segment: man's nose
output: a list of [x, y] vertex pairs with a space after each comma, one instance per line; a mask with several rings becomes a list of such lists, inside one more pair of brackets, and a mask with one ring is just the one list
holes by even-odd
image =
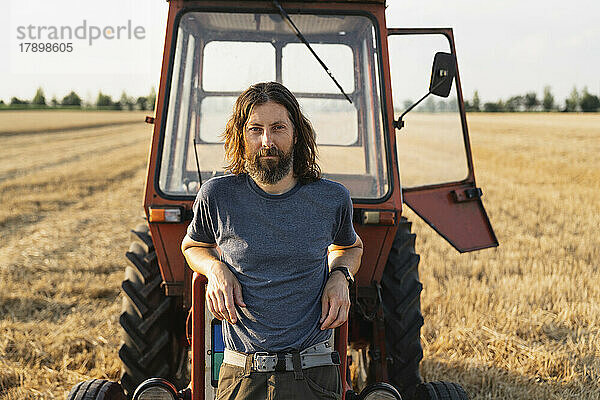
[[262, 135], [262, 146], [270, 148], [273, 144], [273, 139], [272, 135], [268, 129], [265, 129], [265, 130]]

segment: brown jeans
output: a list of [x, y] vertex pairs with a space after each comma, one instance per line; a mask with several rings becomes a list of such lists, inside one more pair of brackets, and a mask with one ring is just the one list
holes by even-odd
[[296, 377], [294, 371], [276, 372], [247, 372], [245, 368], [222, 363], [220, 371], [216, 400], [304, 400], [321, 399], [342, 400], [342, 385], [338, 366], [333, 365], [309, 368], [302, 370], [302, 377]]

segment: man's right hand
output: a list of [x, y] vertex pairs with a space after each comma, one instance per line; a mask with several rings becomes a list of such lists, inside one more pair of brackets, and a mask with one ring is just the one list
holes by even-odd
[[234, 325], [237, 321], [237, 316], [235, 304], [242, 307], [246, 307], [242, 295], [242, 288], [239, 282], [235, 276], [223, 262], [215, 260], [211, 265], [207, 275], [208, 281], [206, 292], [207, 304], [210, 311], [217, 319], [222, 320], [224, 319]]
[[217, 318], [221, 320], [224, 319], [233, 324], [237, 323], [237, 316], [235, 306], [236, 304], [242, 307], [246, 307], [242, 297], [242, 289], [240, 284], [236, 277], [229, 269], [227, 265], [219, 260], [219, 256], [214, 243], [207, 243], [195, 241], [186, 235], [182, 241], [181, 248], [190, 268], [194, 271], [206, 277], [208, 281], [206, 292], [207, 304], [210, 312]]

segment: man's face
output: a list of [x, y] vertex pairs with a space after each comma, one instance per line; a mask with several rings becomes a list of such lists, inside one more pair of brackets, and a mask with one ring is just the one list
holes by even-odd
[[274, 102], [267, 103], [255, 106], [249, 116], [244, 128], [245, 154], [245, 167], [250, 176], [257, 181], [264, 184], [275, 184], [290, 172], [293, 160], [294, 136], [293, 125], [289, 118], [287, 110], [284, 106]]

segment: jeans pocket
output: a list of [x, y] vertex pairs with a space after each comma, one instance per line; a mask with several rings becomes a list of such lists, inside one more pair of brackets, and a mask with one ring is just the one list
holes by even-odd
[[238, 385], [240, 384], [243, 377], [243, 369], [240, 367], [233, 366], [223, 363], [221, 366], [219, 373], [219, 378], [217, 390], [215, 400], [222, 400], [229, 399], [231, 395], [235, 390]]
[[304, 371], [304, 378], [308, 386], [316, 397], [314, 398], [323, 399], [342, 400], [342, 385], [338, 366], [324, 366], [322, 367], [317, 367], [306, 369]]

